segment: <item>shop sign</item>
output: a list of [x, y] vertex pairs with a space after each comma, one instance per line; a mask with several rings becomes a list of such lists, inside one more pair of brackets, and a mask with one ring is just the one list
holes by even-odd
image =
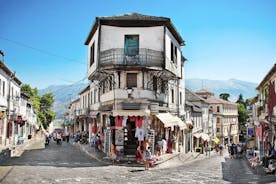
[[247, 135], [252, 135], [250, 136], [254, 135], [254, 129], [252, 128], [248, 128], [247, 131]]

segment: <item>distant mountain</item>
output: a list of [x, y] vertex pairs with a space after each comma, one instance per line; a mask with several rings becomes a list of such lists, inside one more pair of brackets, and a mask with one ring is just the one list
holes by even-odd
[[[215, 96], [219, 96], [219, 94], [224, 93], [230, 93], [230, 101], [236, 101], [239, 94], [242, 94], [244, 99], [254, 97], [257, 93], [256, 89], [257, 84], [253, 83], [234, 79], [226, 80], [219, 80], [197, 79], [185, 79], [186, 87], [194, 92], [203, 88], [211, 91], [215, 93]], [[52, 85], [44, 89], [39, 90], [39, 95], [51, 92], [54, 94], [55, 101], [53, 109], [57, 116], [57, 118], [64, 118], [64, 113], [65, 113], [70, 101], [75, 99], [78, 97], [78, 93], [88, 85], [87, 83], [80, 83], [72, 85]]]
[[257, 93], [256, 86], [257, 88], [258, 84], [250, 82], [233, 79], [227, 80], [219, 80], [199, 79], [187, 79], [185, 80], [186, 84], [185, 83], [186, 87], [194, 92], [199, 90], [203, 88], [208, 90], [214, 92], [217, 97], [222, 93], [228, 93], [230, 94], [230, 98], [228, 98], [232, 101], [236, 101], [238, 98], [239, 94], [243, 95], [244, 100], [250, 98], [254, 97]]
[[88, 85], [89, 84], [83, 83], [76, 83], [78, 84], [68, 85], [52, 85], [44, 89], [39, 90], [39, 94], [41, 95], [49, 92], [53, 93], [55, 101], [53, 107], [53, 111], [56, 113], [57, 119], [62, 118], [64, 118], [64, 114], [66, 111], [70, 102], [70, 100], [73, 100], [77, 98], [78, 97], [78, 93]]

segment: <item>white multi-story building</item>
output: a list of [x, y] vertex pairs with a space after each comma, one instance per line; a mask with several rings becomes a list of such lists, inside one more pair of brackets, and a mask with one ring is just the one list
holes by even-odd
[[15, 75], [15, 72], [11, 72], [11, 70], [7, 67], [3, 61], [0, 61], [0, 111], [1, 109], [0, 127], [1, 145], [4, 146], [11, 144], [12, 144], [13, 139], [12, 135], [14, 135], [14, 120], [19, 110], [18, 106], [18, 102], [20, 97], [20, 87], [22, 83]]
[[[104, 151], [108, 153], [115, 150], [123, 150], [125, 154], [134, 154], [137, 147], [145, 137], [150, 138], [154, 148], [154, 142], [161, 140], [163, 138], [167, 140], [169, 147], [167, 152], [176, 151], [182, 151], [183, 149], [185, 123], [180, 118], [184, 117], [184, 103], [185, 99], [184, 76], [184, 58], [181, 51], [184, 41], [177, 31], [169, 18], [162, 17], [148, 16], [134, 13], [119, 16], [103, 17], [97, 17], [85, 42], [88, 48], [88, 78], [90, 81], [89, 93], [85, 93], [81, 94], [80, 101], [81, 108], [90, 110], [85, 112], [87, 116], [86, 121], [96, 127], [97, 133], [102, 135], [104, 146]], [[137, 137], [137, 131], [141, 131], [144, 136]], [[88, 101], [87, 105], [84, 101]]]
[[7, 67], [3, 61], [0, 61], [0, 140], [0, 144], [1, 148], [9, 147], [12, 146], [13, 147], [17, 145], [17, 141], [20, 135], [25, 139], [30, 138], [29, 134], [33, 136], [35, 128], [37, 128], [37, 117], [31, 102], [28, 96], [22, 94], [20, 89], [22, 82], [15, 76], [15, 72], [11, 72], [11, 70]]
[[211, 144], [211, 138], [213, 138], [214, 131], [213, 122], [213, 118], [212, 113], [209, 109], [209, 105], [207, 102], [207, 100], [194, 93], [188, 89], [185, 89], [186, 98], [185, 96], [186, 101], [187, 111], [189, 108], [191, 120], [192, 120], [193, 128], [189, 137], [190, 141], [189, 150], [194, 150], [201, 145], [204, 146], [204, 145]]
[[214, 137], [216, 137], [220, 138], [221, 143], [229, 143], [233, 141], [234, 143], [238, 143], [239, 141], [239, 130], [238, 113], [238, 109], [237, 104], [232, 102], [221, 99], [214, 96], [214, 93], [203, 89], [195, 93], [206, 99], [206, 101], [209, 105], [209, 109], [212, 110], [213, 114], [213, 128], [216, 128], [216, 131], [214, 133]]

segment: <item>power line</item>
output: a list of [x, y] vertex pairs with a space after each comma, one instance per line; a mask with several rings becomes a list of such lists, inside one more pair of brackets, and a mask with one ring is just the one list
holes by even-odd
[[31, 49], [44, 54], [59, 58], [61, 58], [68, 61], [76, 63], [85, 64], [86, 66], [86, 63], [64, 56], [48, 51], [38, 48], [31, 46], [21, 42], [16, 41], [0, 36], [0, 39], [4, 40], [9, 42], [20, 46], [23, 47]]

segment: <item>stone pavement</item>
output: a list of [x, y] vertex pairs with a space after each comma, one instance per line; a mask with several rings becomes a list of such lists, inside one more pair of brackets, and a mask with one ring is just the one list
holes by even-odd
[[[120, 165], [123, 166], [140, 167], [144, 167], [143, 163], [139, 164], [138, 162], [137, 164], [135, 159], [131, 159], [125, 158], [121, 159], [119, 163], [114, 163], [114, 161], [104, 153], [103, 152], [98, 150], [94, 147], [92, 147], [88, 144], [81, 144], [70, 141], [71, 144], [78, 147], [87, 154], [93, 158], [103, 163], [110, 164]], [[209, 157], [204, 154], [202, 154], [195, 152], [189, 152], [185, 154], [184, 153], [180, 153], [164, 154], [160, 156], [154, 164], [154, 166], [160, 165], [164, 164], [170, 160], [174, 160], [183, 161], [180, 163], [187, 162], [192, 162], [197, 160], [201, 160], [220, 154], [212, 150]], [[226, 149], [224, 151], [224, 156], [228, 153]]]
[[[19, 157], [23, 154], [25, 150], [41, 149], [45, 148], [45, 142], [44, 137], [38, 137], [34, 138], [24, 141], [24, 144], [18, 145], [14, 146], [16, 147], [11, 148], [11, 157]], [[4, 166], [0, 165], [0, 183], [11, 171], [13, 167], [11, 166]]]

